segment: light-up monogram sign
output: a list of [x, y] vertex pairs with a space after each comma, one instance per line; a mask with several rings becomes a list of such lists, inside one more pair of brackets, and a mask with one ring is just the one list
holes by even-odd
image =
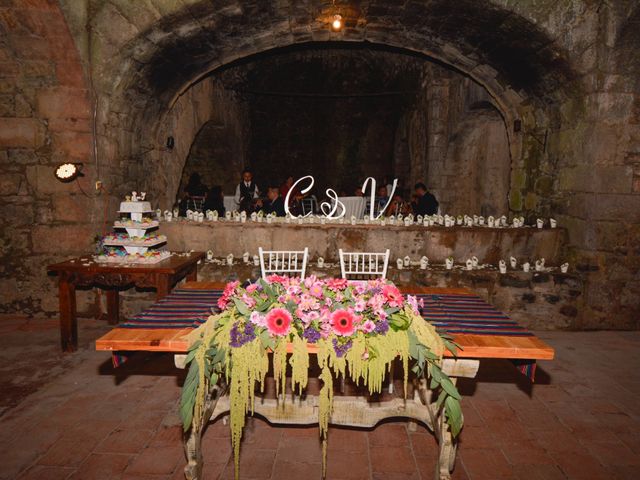
[[[328, 199], [320, 204], [320, 208], [324, 216], [328, 219], [339, 219], [345, 216], [346, 210], [345, 205], [340, 201], [338, 196], [334, 189], [328, 188], [325, 192]], [[391, 192], [388, 192], [388, 198], [386, 204], [379, 211], [378, 215], [374, 215], [375, 210], [376, 181], [373, 177], [369, 177], [363, 182], [362, 190], [366, 195], [367, 187], [370, 186], [370, 208], [369, 217], [373, 220], [379, 219], [390, 203], [397, 187], [398, 180], [394, 179], [392, 186]], [[307, 175], [297, 180], [292, 186], [287, 193], [284, 204], [286, 215], [298, 218], [301, 216], [296, 216], [292, 214], [289, 208], [290, 197], [297, 185], [308, 180], [310, 181], [309, 185], [300, 191], [303, 195], [309, 192], [312, 188], [315, 182], [313, 176]], [[311, 212], [301, 217], [307, 217], [312, 214]]]

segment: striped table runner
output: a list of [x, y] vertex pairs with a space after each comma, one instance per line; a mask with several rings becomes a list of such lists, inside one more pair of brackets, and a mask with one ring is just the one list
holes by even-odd
[[[477, 296], [473, 295], [439, 294], [417, 294], [418, 299], [422, 299], [424, 305], [421, 309], [421, 315], [442, 333], [455, 334], [524, 336], [534, 336], [532, 333]], [[170, 329], [195, 328], [204, 323], [209, 316], [219, 312], [217, 302], [222, 294], [222, 290], [175, 289], [172, 293], [119, 326], [119, 328], [160, 329]], [[519, 371], [532, 380], [535, 374], [535, 360], [512, 360]], [[119, 365], [126, 361], [127, 352], [114, 353], [114, 365]]]
[[151, 306], [146, 310], [138, 314], [119, 326], [121, 328], [138, 328], [151, 329], [155, 328], [170, 329], [195, 328], [204, 323], [209, 316], [220, 311], [217, 306], [217, 302], [222, 294], [221, 290], [176, 289], [161, 300]]

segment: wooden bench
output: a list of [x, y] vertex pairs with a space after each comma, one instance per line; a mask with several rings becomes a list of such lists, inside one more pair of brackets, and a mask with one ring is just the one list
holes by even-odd
[[[410, 418], [424, 423], [434, 432], [439, 444], [439, 454], [436, 479], [449, 479], [455, 463], [457, 444], [453, 439], [426, 383], [422, 381], [414, 381], [413, 397], [407, 399], [397, 398], [373, 403], [361, 396], [335, 396], [331, 424], [360, 427], [374, 427], [385, 418], [396, 417]], [[528, 336], [454, 334], [454, 341], [462, 347], [454, 359], [449, 353], [443, 362], [443, 370], [455, 381], [459, 377], [475, 378], [481, 358], [520, 360], [552, 360], [555, 350], [534, 335]], [[120, 328], [111, 331], [96, 341], [96, 349], [104, 351], [145, 351], [174, 353], [177, 367], [183, 368], [188, 343], [185, 337], [193, 329], [128, 329]], [[275, 424], [317, 424], [317, 396], [307, 394], [303, 399], [290, 397], [284, 399], [263, 399], [255, 404], [255, 413]], [[199, 441], [204, 425], [185, 440], [185, 450], [188, 462], [185, 471], [186, 479], [193, 480], [202, 478], [202, 454]], [[225, 388], [216, 386], [208, 400], [205, 418], [214, 420], [229, 413], [229, 404]], [[474, 295], [465, 288], [411, 288], [410, 292], [431, 295]], [[224, 284], [205, 282], [185, 283], [183, 288], [208, 290], [224, 288]], [[310, 345], [309, 351], [314, 354], [314, 348]]]

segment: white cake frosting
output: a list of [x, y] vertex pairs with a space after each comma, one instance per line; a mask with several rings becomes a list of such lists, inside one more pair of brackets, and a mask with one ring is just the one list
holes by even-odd
[[120, 203], [119, 212], [124, 213], [137, 213], [148, 212], [152, 211], [151, 207], [151, 203], [146, 201], [125, 201]]

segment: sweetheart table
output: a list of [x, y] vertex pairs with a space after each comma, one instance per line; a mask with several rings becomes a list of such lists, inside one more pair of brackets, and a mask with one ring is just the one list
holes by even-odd
[[[461, 348], [455, 357], [447, 351], [441, 367], [454, 383], [458, 377], [474, 378], [482, 358], [509, 359], [516, 362], [530, 362], [553, 359], [554, 350], [534, 335], [516, 324], [466, 289], [446, 288], [412, 288], [411, 292], [426, 300], [422, 315], [440, 329], [451, 332], [453, 339]], [[223, 285], [206, 282], [191, 282], [119, 328], [114, 329], [96, 341], [96, 349], [116, 353], [122, 351], [160, 351], [174, 353], [177, 367], [184, 368], [189, 346], [188, 336], [207, 318], [220, 295]], [[369, 428], [374, 427], [385, 418], [396, 417], [413, 419], [425, 424], [434, 434], [438, 442], [439, 452], [435, 475], [436, 479], [450, 479], [455, 464], [457, 441], [452, 435], [441, 406], [436, 404], [434, 394], [425, 378], [416, 378], [411, 381], [411, 393], [406, 399], [386, 394], [380, 395], [373, 402], [369, 396], [355, 395], [335, 395], [329, 424]], [[228, 417], [231, 410], [229, 386], [221, 380], [214, 384], [206, 398], [201, 424], [193, 425], [185, 441], [185, 452], [188, 462], [184, 472], [188, 480], [202, 479], [202, 462], [201, 435], [208, 422]], [[318, 423], [320, 397], [313, 394], [295, 396], [290, 393], [273, 398], [257, 397], [252, 411], [274, 424], [289, 424], [304, 425]], [[313, 345], [308, 345], [309, 353], [315, 353]]]

